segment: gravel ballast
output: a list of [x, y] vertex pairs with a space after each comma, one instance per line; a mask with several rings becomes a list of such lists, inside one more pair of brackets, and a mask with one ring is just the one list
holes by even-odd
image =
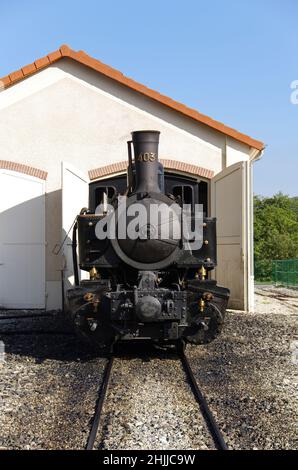
[[[187, 354], [198, 382], [221, 429], [230, 449], [297, 449], [298, 373], [297, 357], [298, 325], [298, 292], [293, 290], [258, 287], [256, 297], [256, 314], [228, 311], [223, 334], [209, 346], [187, 346]], [[106, 359], [98, 357], [79, 341], [68, 326], [58, 316], [0, 320], [0, 337], [5, 347], [5, 362], [0, 362], [0, 449], [81, 449], [85, 447]], [[97, 439], [97, 447], [107, 449], [206, 449], [214, 447], [178, 360], [162, 352], [146, 357], [116, 357], [111, 382], [103, 412], [102, 430]], [[36, 331], [32, 336], [28, 330]]]
[[198, 449], [203, 450], [214, 449], [214, 445], [190, 388], [179, 360], [176, 356], [169, 358], [169, 353], [160, 353], [159, 357], [135, 358], [115, 358], [110, 386], [103, 417], [103, 431], [99, 436], [100, 448], [107, 449]]
[[[44, 334], [33, 334], [1, 335], [1, 340], [5, 342], [6, 361], [0, 364], [0, 449], [81, 449], [85, 446], [94, 410], [94, 405], [106, 360], [95, 356], [64, 326], [63, 322], [51, 319], [24, 319], [5, 321], [5, 327], [0, 320], [0, 331], [13, 332], [12, 323], [17, 322], [16, 330], [27, 333], [31, 328]], [[54, 334], [55, 328], [59, 330], [60, 334]]]

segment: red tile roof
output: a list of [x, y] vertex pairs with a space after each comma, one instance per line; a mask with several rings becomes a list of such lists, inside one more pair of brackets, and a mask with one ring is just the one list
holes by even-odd
[[31, 64], [29, 64], [14, 72], [0, 79], [0, 86], [2, 84], [2, 88], [7, 88], [61, 59], [66, 57], [74, 60], [116, 81], [121, 84], [130, 88], [137, 92], [158, 102], [202, 124], [204, 124], [216, 130], [260, 151], [264, 149], [264, 144], [260, 141], [256, 140], [205, 115], [149, 88], [127, 77], [117, 70], [112, 68], [93, 58], [88, 55], [83, 51], [74, 51], [66, 45], [62, 45], [59, 49], [38, 60]]

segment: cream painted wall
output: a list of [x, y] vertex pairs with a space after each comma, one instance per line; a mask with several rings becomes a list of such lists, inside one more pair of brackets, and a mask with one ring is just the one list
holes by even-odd
[[60, 282], [62, 263], [61, 257], [52, 253], [61, 241], [61, 162], [65, 160], [83, 172], [100, 166], [127, 159], [126, 144], [132, 130], [145, 129], [156, 129], [161, 131], [160, 157], [184, 161], [210, 169], [217, 173], [221, 171], [224, 153], [228, 165], [248, 158], [249, 148], [229, 138], [226, 145], [226, 136], [163, 106], [99, 74], [68, 59], [63, 59], [53, 65], [0, 93], [0, 131], [1, 159], [22, 163], [48, 171], [48, 178], [46, 182], [46, 279], [48, 283], [48, 292], [47, 305], [49, 309], [59, 307], [61, 303]]
[[227, 167], [232, 165], [240, 161], [249, 161], [250, 157], [250, 147], [242, 143], [228, 137], [227, 136], [226, 157], [226, 165]]

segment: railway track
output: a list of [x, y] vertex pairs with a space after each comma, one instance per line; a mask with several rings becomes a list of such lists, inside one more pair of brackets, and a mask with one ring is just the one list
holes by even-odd
[[[181, 362], [182, 366], [195, 399], [206, 424], [215, 446], [216, 450], [228, 450], [228, 447], [218, 425], [198, 384], [193, 373], [191, 366], [186, 356], [183, 347], [179, 351], [178, 356]], [[91, 428], [86, 445], [86, 450], [93, 450], [100, 426], [102, 412], [110, 381], [114, 361], [114, 357], [112, 354], [108, 359], [104, 372], [103, 379], [99, 391]]]
[[225, 441], [217, 423], [213, 415], [203, 394], [202, 393], [194, 376], [192, 369], [184, 351], [181, 351], [180, 356], [181, 361], [196, 400], [197, 401], [202, 414], [208, 428], [217, 450], [228, 450], [228, 447]]
[[262, 297], [268, 298], [279, 301], [280, 302], [284, 305], [285, 305], [291, 310], [296, 313], [297, 312], [298, 304], [298, 297], [297, 295], [293, 295], [285, 294], [279, 292], [273, 291], [266, 291], [256, 290], [256, 294]]
[[22, 336], [29, 335], [27, 336], [36, 335], [58, 335], [71, 336], [75, 337], [75, 333], [61, 330], [12, 330], [14, 331], [9, 330], [11, 331], [0, 331], [0, 336]]
[[93, 449], [97, 434], [100, 423], [100, 420], [104, 402], [106, 395], [113, 366], [114, 358], [113, 356], [110, 356], [106, 365], [101, 386], [100, 387], [99, 394], [94, 415], [92, 424], [90, 432], [87, 441], [86, 450], [91, 450]]

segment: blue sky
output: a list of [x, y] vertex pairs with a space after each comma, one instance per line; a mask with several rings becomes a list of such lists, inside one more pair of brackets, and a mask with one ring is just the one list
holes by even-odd
[[134, 79], [266, 143], [267, 147], [263, 159], [255, 164], [255, 192], [264, 195], [271, 195], [280, 190], [289, 195], [298, 195], [297, 185], [298, 175], [298, 106], [291, 103], [291, 82], [298, 79], [298, 0], [180, 0], [113, 0], [107, 1], [83, 0], [53, 0], [49, 1], [25, 0], [0, 0], [1, 11], [0, 22], [0, 77], [5, 75], [59, 47], [65, 43], [78, 50], [82, 49]]

